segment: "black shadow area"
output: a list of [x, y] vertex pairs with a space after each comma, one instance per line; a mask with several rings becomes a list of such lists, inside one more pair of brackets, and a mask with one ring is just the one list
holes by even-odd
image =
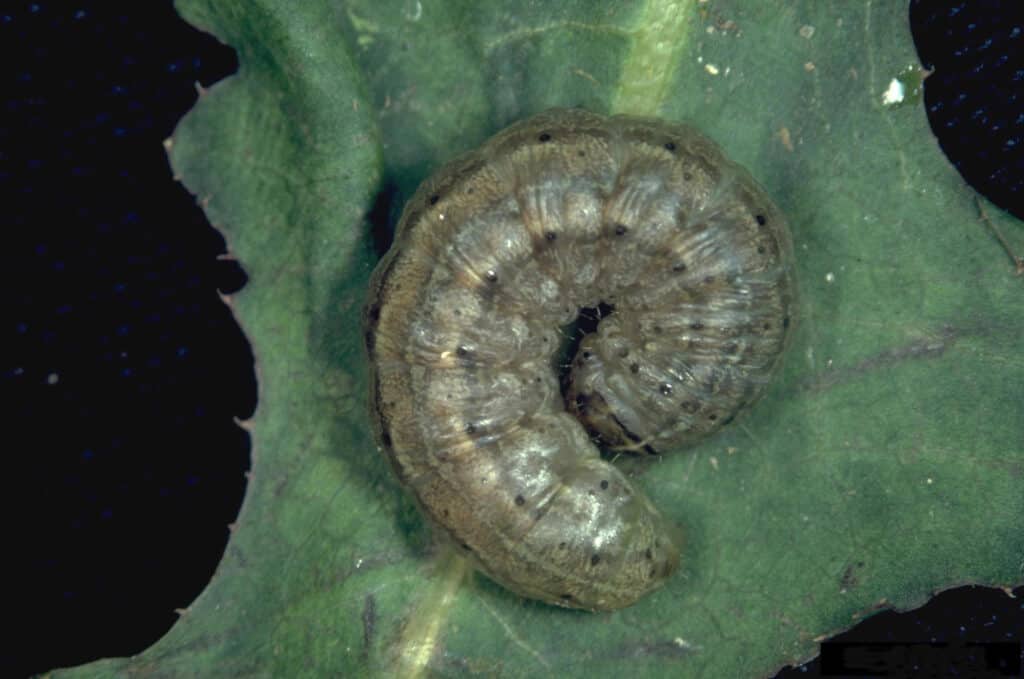
[[0, 188], [5, 244], [0, 250], [4, 320], [0, 330], [0, 399], [4, 407], [4, 594], [9, 629], [0, 645], [0, 676], [15, 677], [101, 658], [139, 653], [163, 635], [206, 585], [219, 562], [242, 499], [249, 460], [249, 437], [233, 420], [251, 415], [256, 399], [252, 355], [240, 329], [217, 294], [240, 290], [246, 275], [225, 253], [225, 244], [187, 192], [173, 180], [162, 143], [196, 99], [196, 81], [207, 87], [237, 69], [234, 51], [182, 22], [169, 1], [149, 2], [5, 2], [0, 10], [2, 121], [0, 125]]

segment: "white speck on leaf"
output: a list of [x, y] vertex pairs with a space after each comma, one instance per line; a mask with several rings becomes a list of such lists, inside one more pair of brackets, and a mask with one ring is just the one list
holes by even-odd
[[414, 22], [419, 21], [422, 16], [423, 10], [420, 0], [414, 0], [414, 2], [408, 4], [404, 13], [406, 18]]
[[882, 103], [885, 105], [893, 105], [901, 103], [904, 99], [904, 85], [898, 79], [894, 78], [890, 81], [888, 88], [882, 96]]

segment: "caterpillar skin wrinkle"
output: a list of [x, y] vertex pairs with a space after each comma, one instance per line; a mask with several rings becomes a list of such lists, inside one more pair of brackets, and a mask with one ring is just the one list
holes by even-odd
[[[657, 453], [692, 444], [720, 429], [756, 400], [777, 370], [789, 334], [795, 301], [792, 246], [784, 218], [755, 180], [695, 129], [682, 124], [624, 116], [607, 117], [580, 110], [554, 109], [510, 126], [473, 151], [444, 166], [421, 185], [404, 210], [393, 245], [373, 275], [363, 323], [371, 367], [372, 420], [379, 445], [424, 512], [446, 532], [483, 573], [522, 596], [572, 608], [611, 610], [628, 606], [664, 583], [680, 563], [681, 533], [599, 450]], [[563, 397], [558, 371], [564, 329], [584, 307], [612, 309], [580, 343]]]

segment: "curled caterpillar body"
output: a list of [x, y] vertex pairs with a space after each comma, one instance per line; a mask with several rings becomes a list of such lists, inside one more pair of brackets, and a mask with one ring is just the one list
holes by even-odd
[[[600, 457], [598, 447], [634, 452], [659, 452], [694, 442], [718, 430], [756, 400], [776, 370], [790, 330], [795, 294], [791, 244], [784, 218], [752, 177], [692, 127], [656, 120], [555, 109], [513, 125], [427, 179], [406, 206], [394, 243], [373, 274], [364, 321], [370, 362], [373, 420], [380, 447], [422, 507], [491, 578], [523, 596], [570, 607], [604, 611], [628, 606], [663, 583], [679, 564], [682, 535], [620, 471]], [[562, 330], [585, 307], [612, 309], [578, 347], [564, 397], [557, 372]]]

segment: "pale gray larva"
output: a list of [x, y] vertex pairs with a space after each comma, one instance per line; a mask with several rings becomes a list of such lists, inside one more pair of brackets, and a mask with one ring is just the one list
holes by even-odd
[[[754, 179], [693, 128], [661, 121], [560, 109], [548, 111], [504, 130], [475, 151], [448, 164], [423, 183], [404, 211], [393, 246], [374, 271], [365, 319], [376, 435], [395, 471], [423, 508], [490, 577], [523, 596], [565, 606], [601, 611], [625, 607], [663, 583], [679, 562], [680, 533], [613, 465], [603, 460], [588, 431], [607, 449], [654, 452], [698, 440], [724, 425], [759, 396], [778, 364], [786, 342], [795, 297], [791, 245], [784, 219]], [[614, 309], [579, 346], [564, 398], [556, 371], [562, 328], [573, 321], [581, 307]]]

